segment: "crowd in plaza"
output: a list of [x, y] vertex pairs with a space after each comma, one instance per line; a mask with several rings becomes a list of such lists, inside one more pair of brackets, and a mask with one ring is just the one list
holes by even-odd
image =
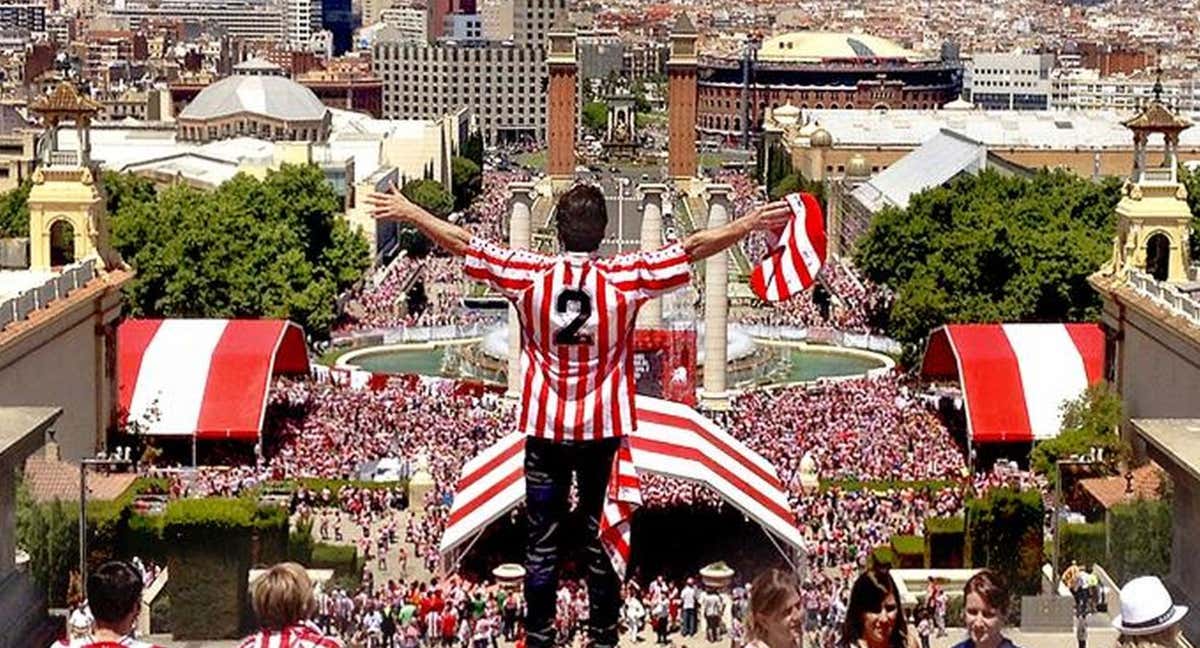
[[[346, 633], [374, 632], [377, 616], [403, 608], [403, 594], [430, 584], [410, 581], [374, 582], [370, 572], [399, 569], [418, 563], [429, 573], [442, 573], [437, 547], [461, 466], [513, 427], [512, 413], [499, 398], [452, 394], [448, 382], [392, 380], [380, 389], [355, 389], [316, 381], [278, 378], [272, 388], [265, 458], [254, 466], [202, 469], [175, 485], [177, 495], [235, 494], [241, 489], [288, 478], [354, 479], [363, 465], [388, 457], [404, 457], [427, 468], [435, 483], [423, 502], [424, 512], [401, 521], [404, 494], [388, 489], [298, 490], [293, 503], [298, 515], [312, 515], [313, 531], [322, 542], [355, 542], [366, 563], [362, 590], [327, 593]], [[942, 422], [898, 375], [891, 375], [742, 394], [719, 423], [775, 465], [787, 489], [799, 527], [810, 548], [811, 571], [804, 585], [814, 640], [831, 635], [853, 578], [865, 567], [868, 553], [897, 534], [921, 534], [926, 517], [960, 515], [966, 488], [981, 490], [1006, 484], [1043, 489], [1045, 484], [1020, 471], [986, 474], [968, 481], [963, 455]], [[644, 476], [645, 508], [720, 506], [718, 497], [705, 487], [656, 476]], [[916, 487], [876, 490], [854, 490], [836, 487], [804, 493], [801, 476], [807, 464], [824, 480], [943, 480], [953, 485], [936, 490]], [[683, 609], [678, 596], [686, 583], [676, 582], [668, 587], [632, 584], [636, 602], [626, 597], [626, 608], [639, 609], [649, 635], [661, 610]], [[462, 596], [447, 588], [463, 588], [468, 595], [499, 590], [451, 575], [440, 596]], [[564, 629], [580, 626], [579, 605], [562, 607]], [[402, 622], [396, 629], [397, 642], [407, 636], [428, 637], [427, 628], [410, 629]], [[455, 617], [474, 638], [480, 618]], [[486, 632], [501, 632], [502, 623], [483, 622]], [[577, 587], [568, 585], [573, 600], [580, 595]]]
[[[496, 648], [499, 640], [519, 641], [523, 602], [517, 591], [446, 570], [438, 549], [462, 465], [515, 428], [515, 411], [497, 397], [457, 394], [449, 381], [393, 379], [361, 389], [308, 379], [277, 378], [270, 392], [263, 444], [252, 464], [172, 473], [171, 493], [176, 497], [232, 495], [277, 481], [311, 478], [345, 480], [365, 479], [364, 468], [387, 458], [403, 461], [403, 475], [426, 470], [434, 483], [421, 502], [409, 502], [406, 491], [388, 488], [300, 488], [291, 496], [295, 519], [306, 521], [321, 542], [355, 544], [364, 563], [359, 588], [338, 584], [317, 594], [317, 627], [360, 645]], [[897, 534], [922, 534], [926, 518], [961, 515], [966, 493], [1008, 484], [1044, 489], [1046, 484], [1019, 470], [970, 475], [962, 449], [919, 393], [920, 387], [895, 372], [880, 376], [742, 393], [726, 413], [714, 415], [718, 424], [776, 466], [809, 552], [810, 568], [801, 588], [810, 646], [832, 647], [857, 577], [866, 569], [869, 553]], [[339, 324], [341, 331], [469, 323], [461, 302], [464, 287], [459, 260], [432, 255], [421, 260], [400, 256], [386, 274], [353, 297], [357, 307]], [[686, 638], [703, 631], [709, 639], [743, 644], [749, 631], [742, 623], [750, 600], [743, 583], [732, 591], [732, 625], [722, 625], [724, 601], [703, 591], [692, 565], [692, 576], [672, 581], [644, 571], [623, 585], [621, 619], [627, 633], [660, 641], [677, 632]], [[778, 307], [765, 306], [736, 315], [742, 323], [800, 327], [828, 327], [855, 333], [872, 332], [871, 323], [891, 299], [886, 290], [859, 279], [850, 263], [831, 258], [821, 276], [835, 299], [824, 309], [809, 293]], [[500, 239], [508, 209], [507, 184], [523, 178], [517, 174], [485, 175], [483, 194], [461, 219], [473, 232]], [[721, 499], [705, 487], [657, 476], [643, 476], [642, 491], [645, 509], [721, 507]], [[559, 592], [556, 623], [563, 638], [578, 637], [589, 615], [586, 587], [566, 581]], [[744, 214], [759, 197], [753, 182], [738, 173], [718, 178], [733, 186], [734, 217]], [[859, 490], [836, 485], [812, 490], [813, 476], [827, 481], [942, 482], [939, 488], [908, 485]], [[429, 301], [420, 313], [402, 316], [396, 306], [416, 280], [423, 280]], [[761, 239], [746, 246], [751, 259], [766, 249]]]

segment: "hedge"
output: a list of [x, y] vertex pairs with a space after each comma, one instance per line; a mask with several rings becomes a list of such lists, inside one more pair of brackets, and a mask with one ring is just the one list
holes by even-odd
[[966, 552], [974, 567], [987, 567], [1010, 576], [1010, 588], [1015, 596], [1037, 594], [1040, 590], [1041, 575], [1040, 568], [1043, 562], [1043, 532], [1044, 510], [1040, 493], [1036, 491], [1018, 491], [1008, 488], [990, 490], [985, 497], [969, 499], [966, 503], [967, 519], [967, 543]]
[[925, 543], [925, 568], [962, 568], [965, 564], [965, 549], [966, 539], [964, 518], [960, 516], [940, 517], [927, 518], [924, 523]]
[[176, 639], [199, 640], [235, 638], [247, 630], [247, 576], [251, 564], [281, 559], [286, 553], [288, 514], [285, 508], [271, 506], [263, 507], [250, 497], [175, 500], [168, 505], [162, 524], [162, 536], [172, 547], [169, 563], [171, 578], [168, 584], [168, 594], [171, 598], [170, 624]]
[[342, 577], [356, 580], [360, 578], [364, 561], [360, 560], [356, 547], [349, 545], [335, 545], [317, 542], [312, 546], [311, 559], [311, 568], [318, 569], [333, 569], [335, 578]]
[[879, 491], [908, 489], [937, 491], [959, 486], [956, 482], [949, 480], [919, 480], [915, 481], [895, 480], [874, 480], [862, 481], [854, 479], [844, 480], [820, 480], [818, 489], [823, 492], [836, 488], [842, 491], [849, 491], [868, 490]]
[[264, 490], [293, 491], [301, 487], [318, 492], [325, 488], [329, 489], [331, 493], [336, 494], [342, 487], [349, 486], [359, 489], [376, 490], [399, 488], [406, 493], [408, 489], [407, 481], [402, 480], [398, 481], [382, 482], [348, 479], [302, 478], [296, 478], [283, 481], [271, 481], [263, 482], [259, 487]]
[[895, 551], [889, 545], [880, 545], [872, 550], [869, 556], [868, 563], [868, 569], [874, 569], [879, 566], [890, 568], [898, 566], [898, 558]]
[[1110, 544], [1112, 554], [1106, 566], [1118, 583], [1123, 583], [1134, 577], [1147, 574], [1165, 574], [1170, 570], [1172, 535], [1172, 514], [1170, 501], [1139, 500], [1113, 507], [1109, 513], [1111, 539]]
[[1071, 561], [1075, 561], [1082, 565], [1099, 564], [1103, 565], [1107, 564], [1106, 549], [1106, 531], [1104, 523], [1084, 523], [1082, 524], [1060, 524], [1060, 544], [1061, 560], [1063, 564], [1067, 564]]
[[925, 540], [922, 536], [910, 535], [893, 535], [891, 539], [891, 547], [897, 559], [897, 568], [920, 568], [924, 566], [925, 546]]

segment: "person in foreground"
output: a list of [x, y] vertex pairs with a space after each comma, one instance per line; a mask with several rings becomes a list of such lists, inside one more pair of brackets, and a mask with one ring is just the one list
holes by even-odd
[[684, 240], [655, 251], [630, 253], [604, 258], [597, 254], [607, 227], [606, 199], [598, 187], [580, 183], [564, 193], [555, 206], [555, 220], [561, 253], [553, 255], [517, 250], [472, 235], [466, 229], [438, 218], [406, 199], [394, 185], [389, 193], [373, 193], [367, 198], [374, 218], [411, 224], [452, 255], [465, 256], [465, 274], [487, 284], [513, 304], [520, 319], [522, 349], [519, 430], [527, 435], [525, 446], [526, 514], [528, 525], [525, 568], [526, 623], [528, 648], [548, 648], [556, 643], [554, 624], [560, 530], [565, 522], [573, 473], [577, 486], [577, 514], [583, 516], [584, 546], [590, 603], [588, 636], [593, 647], [615, 647], [620, 596], [615, 570], [599, 539], [600, 517], [614, 458], [622, 437], [636, 429], [632, 352], [633, 332], [638, 311], [646, 301], [690, 284], [690, 264], [723, 251], [756, 229], [782, 230], [792, 215], [786, 202], [769, 203], [721, 227], [696, 232]]
[[143, 586], [142, 576], [133, 566], [124, 561], [109, 561], [102, 565], [88, 576], [87, 583], [88, 604], [94, 619], [94, 628], [90, 634], [67, 641], [58, 641], [52, 648], [158, 648], [154, 645], [134, 639], [134, 629], [140, 609]]
[[1188, 611], [1188, 607], [1174, 604], [1170, 594], [1159, 578], [1154, 576], [1144, 576], [1130, 580], [1120, 591], [1120, 614], [1112, 620], [1112, 625], [1120, 633], [1116, 645], [1131, 648], [1175, 648], [1179, 645], [1180, 623]]
[[890, 574], [883, 570], [869, 569], [857, 578], [851, 590], [848, 607], [842, 629], [838, 648], [916, 648], [919, 644], [915, 633], [910, 633], [901, 607], [898, 589]]
[[770, 569], [760, 574], [751, 584], [750, 602], [746, 620], [747, 648], [799, 648], [803, 646], [804, 608], [798, 584], [794, 576], [779, 569]]
[[988, 569], [982, 569], [971, 577], [964, 586], [964, 620], [968, 636], [965, 640], [955, 645], [954, 648], [1017, 648], [1012, 642], [1002, 635], [1008, 613], [1011, 598], [1009, 590], [1001, 577]]
[[259, 631], [247, 637], [239, 644], [239, 648], [343, 648], [341, 641], [324, 633], [309, 620], [317, 609], [312, 583], [304, 567], [296, 563], [284, 562], [273, 566], [253, 581], [250, 586], [251, 605], [259, 624]]

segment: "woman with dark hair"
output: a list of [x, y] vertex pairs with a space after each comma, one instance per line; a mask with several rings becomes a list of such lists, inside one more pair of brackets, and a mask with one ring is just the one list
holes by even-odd
[[858, 577], [851, 590], [849, 603], [839, 642], [840, 648], [917, 648], [917, 639], [914, 633], [910, 633], [900, 603], [898, 589], [890, 574], [881, 570], [868, 570]]
[[746, 616], [747, 648], [798, 648], [803, 645], [804, 610], [798, 584], [794, 576], [787, 572], [772, 568], [760, 574], [751, 584], [749, 608]]
[[957, 644], [954, 648], [1016, 648], [1013, 643], [1002, 635], [1010, 604], [1010, 593], [1001, 577], [990, 569], [982, 569], [971, 577], [964, 586], [964, 620], [968, 635], [965, 640]]

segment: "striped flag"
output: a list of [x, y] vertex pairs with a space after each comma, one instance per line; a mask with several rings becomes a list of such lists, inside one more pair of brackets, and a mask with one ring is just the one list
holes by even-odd
[[792, 193], [785, 197], [794, 215], [785, 227], [774, 249], [754, 269], [751, 278], [751, 288], [759, 298], [769, 302], [784, 301], [812, 286], [825, 261], [826, 255], [826, 237], [822, 212], [819, 203], [813, 195], [806, 193]]
[[633, 462], [628, 437], [623, 437], [615, 458], [607, 496], [602, 513], [600, 531], [601, 543], [609, 557], [618, 576], [623, 580], [629, 560], [631, 541], [631, 524], [633, 512], [642, 504], [641, 482]]

